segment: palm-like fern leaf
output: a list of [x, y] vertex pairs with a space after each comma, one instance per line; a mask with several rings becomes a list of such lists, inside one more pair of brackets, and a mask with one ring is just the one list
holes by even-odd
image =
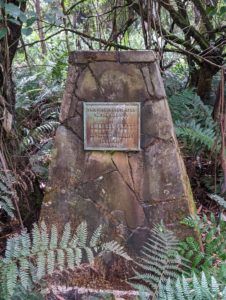
[[169, 103], [173, 119], [175, 125], [176, 133], [179, 139], [186, 145], [192, 146], [192, 151], [197, 152], [204, 149], [209, 150], [214, 150], [218, 151], [220, 149], [219, 145], [220, 139], [217, 139], [217, 125], [214, 121], [212, 117], [212, 107], [203, 104], [200, 98], [193, 90], [189, 89], [184, 89], [181, 93], [175, 94], [169, 98]]
[[208, 281], [204, 272], [203, 271], [199, 280], [194, 273], [192, 280], [187, 279], [183, 276], [177, 279], [176, 283], [172, 283], [168, 278], [167, 284], [161, 288], [161, 290], [159, 300], [167, 300], [172, 299], [185, 300], [189, 300], [193, 299], [198, 300], [207, 300], [222, 299], [222, 300], [226, 299], [226, 287], [220, 286], [214, 277], [211, 277], [211, 282]]
[[155, 227], [151, 232], [151, 236], [145, 244], [142, 249], [141, 253], [141, 257], [136, 263], [136, 270], [134, 270], [135, 276], [131, 280], [130, 284], [137, 289], [137, 286], [141, 287], [145, 287], [145, 291], [149, 289], [150, 294], [156, 297], [162, 287], [166, 287], [166, 284], [168, 279], [172, 280], [172, 282], [176, 281], [177, 277], [182, 271], [184, 263], [183, 259], [178, 253], [178, 242], [173, 233], [169, 231], [164, 227]]
[[82, 222], [78, 227], [75, 233], [73, 234], [69, 223], [66, 224], [61, 238], [58, 237], [57, 227], [53, 225], [49, 232], [44, 222], [40, 226], [34, 224], [31, 236], [25, 231], [7, 241], [5, 256], [0, 263], [0, 291], [4, 296], [3, 300], [8, 300], [12, 297], [17, 286], [19, 285], [26, 290], [30, 288], [47, 275], [52, 275], [55, 270], [73, 269], [82, 263], [84, 253], [90, 262], [92, 261], [95, 255], [104, 251], [111, 251], [129, 260], [130, 258], [118, 243], [113, 241], [98, 247], [98, 241], [101, 235], [101, 227], [98, 228], [91, 237], [91, 241], [88, 241], [88, 234], [86, 222]]

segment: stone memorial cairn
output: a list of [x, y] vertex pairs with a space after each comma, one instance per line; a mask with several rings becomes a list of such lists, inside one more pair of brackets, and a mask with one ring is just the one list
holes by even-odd
[[101, 223], [104, 227], [107, 240], [112, 239], [123, 241], [131, 249], [136, 251], [142, 244], [150, 228], [161, 221], [180, 236], [185, 235], [185, 229], [179, 222], [186, 216], [194, 213], [195, 208], [189, 182], [176, 139], [174, 132], [173, 125], [156, 56], [152, 51], [123, 51], [119, 52], [95, 51], [77, 51], [70, 54], [68, 76], [61, 108], [60, 119], [61, 124], [57, 130], [55, 140], [55, 147], [50, 168], [49, 184], [44, 200], [41, 217], [48, 224], [55, 224], [60, 228], [69, 220], [74, 228], [85, 219], [92, 233]]

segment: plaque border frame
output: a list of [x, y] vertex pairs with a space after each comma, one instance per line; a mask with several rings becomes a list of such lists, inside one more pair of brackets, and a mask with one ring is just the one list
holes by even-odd
[[[84, 150], [93, 151], [111, 151], [130, 152], [139, 152], [141, 149], [141, 102], [104, 102], [84, 101], [83, 104], [83, 136], [84, 146]], [[138, 147], [134, 148], [125, 148], [127, 147], [122, 148], [108, 147], [110, 148], [101, 147], [95, 148], [97, 147], [89, 147], [87, 144], [86, 125], [86, 113], [87, 104], [102, 105], [107, 105], [111, 104], [116, 105], [122, 105], [124, 104], [129, 105], [133, 104], [137, 105], [138, 109]]]

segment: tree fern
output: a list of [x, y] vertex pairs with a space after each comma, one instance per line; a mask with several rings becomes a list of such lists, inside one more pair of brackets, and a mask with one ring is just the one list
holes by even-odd
[[31, 236], [24, 230], [20, 235], [15, 236], [7, 241], [5, 256], [0, 263], [0, 299], [11, 299], [17, 286], [21, 286], [25, 290], [31, 289], [36, 283], [41, 281], [46, 275], [52, 275], [55, 270], [73, 269], [81, 264], [82, 260], [86, 258], [91, 262], [95, 255], [103, 253], [103, 251], [111, 251], [127, 259], [131, 259], [123, 250], [123, 248], [115, 242], [108, 242], [100, 246], [101, 226], [95, 231], [90, 240], [88, 238], [87, 224], [83, 221], [73, 235], [69, 222], [65, 226], [61, 238], [59, 237], [56, 226], [54, 224], [49, 231], [44, 222], [39, 226], [34, 223]]
[[151, 294], [154, 300], [159, 294], [160, 290], [161, 289], [166, 286], [166, 283], [168, 279], [175, 281], [178, 275], [182, 272], [183, 266], [185, 266], [184, 261], [178, 252], [178, 242], [173, 233], [165, 228], [164, 226], [159, 227], [155, 227], [151, 232], [151, 236], [142, 248], [141, 254], [141, 258], [136, 262], [136, 269], [134, 269], [135, 276], [131, 280], [130, 282], [132, 286], [146, 292], [147, 290]]
[[16, 195], [12, 185], [13, 179], [13, 177], [9, 174], [7, 174], [7, 176], [2, 172], [0, 172], [0, 209], [4, 210], [10, 217], [14, 217], [14, 210], [13, 199]]

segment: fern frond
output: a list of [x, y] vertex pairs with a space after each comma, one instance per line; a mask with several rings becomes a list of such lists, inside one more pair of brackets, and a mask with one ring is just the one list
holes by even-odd
[[211, 128], [200, 127], [202, 126], [194, 120], [193, 120], [189, 122], [181, 121], [179, 123], [179, 121], [175, 123], [177, 136], [183, 140], [189, 145], [190, 144], [198, 150], [199, 150], [204, 147], [208, 150], [212, 150], [215, 144], [216, 136], [215, 130]]
[[224, 198], [218, 195], [214, 194], [208, 194], [209, 197], [217, 203], [224, 209], [226, 209], [226, 202]]
[[36, 253], [40, 250], [41, 244], [41, 237], [39, 228], [37, 224], [35, 224], [33, 225], [32, 234], [32, 243], [33, 241], [32, 245], [31, 252], [35, 254]]
[[53, 250], [49, 250], [51, 251], [48, 251], [47, 256], [47, 273], [48, 275], [52, 275], [54, 271], [55, 265], [56, 264], [55, 260], [56, 256], [55, 258], [55, 252]]
[[221, 139], [217, 139], [217, 134], [218, 128], [212, 117], [212, 107], [203, 104], [200, 98], [195, 92], [196, 91], [190, 89], [186, 89], [179, 93], [174, 95], [169, 98], [169, 103], [173, 119], [175, 125], [176, 133], [179, 139], [189, 148], [193, 151], [196, 152], [200, 151], [204, 149], [211, 150], [215, 147], [216, 152], [220, 150], [219, 143]]
[[80, 248], [76, 248], [75, 251], [75, 262], [76, 266], [79, 266], [81, 264], [82, 260], [82, 252]]
[[66, 249], [68, 245], [69, 240], [71, 236], [71, 228], [70, 223], [67, 223], [64, 228], [63, 234], [62, 237], [60, 244], [60, 246], [62, 249]]
[[104, 252], [108, 252], [106, 251], [113, 252], [115, 254], [120, 256], [126, 259], [127, 260], [131, 260], [130, 256], [126, 253], [123, 247], [115, 241], [111, 241], [111, 242], [104, 243], [101, 247], [102, 248], [102, 252], [99, 254], [102, 254]]
[[73, 270], [75, 266], [75, 261], [74, 250], [71, 248], [67, 248], [66, 250], [67, 262], [67, 266], [68, 268]]
[[65, 252], [61, 249], [57, 249], [57, 265], [60, 271], [61, 269], [61, 272], [64, 268], [65, 264]]
[[211, 290], [212, 294], [218, 295], [220, 292], [219, 285], [216, 279], [212, 276], [211, 277]]
[[49, 244], [49, 236], [46, 224], [43, 222], [42, 221], [40, 229], [41, 241], [41, 250], [43, 251], [48, 250]]
[[12, 176], [9, 174], [7, 174], [7, 176], [2, 172], [0, 172], [0, 209], [4, 210], [9, 216], [13, 218], [15, 209], [13, 203], [13, 198], [15, 197], [16, 193], [12, 185], [12, 183], [14, 180], [13, 176]]
[[54, 224], [51, 228], [50, 243], [50, 249], [54, 249], [57, 248], [58, 238], [57, 229], [55, 225]]
[[68, 222], [64, 227], [61, 239], [59, 239], [57, 229], [55, 225], [51, 226], [50, 233], [43, 221], [40, 226], [35, 223], [32, 230], [31, 237], [25, 230], [19, 235], [15, 236], [7, 241], [5, 256], [0, 264], [0, 291], [4, 290], [4, 300], [10, 300], [15, 290], [18, 285], [26, 290], [30, 289], [43, 279], [47, 275], [52, 275], [55, 270], [73, 269], [81, 264], [85, 253], [89, 262], [93, 261], [94, 257], [97, 253], [101, 254], [105, 251], [111, 251], [118, 255], [122, 256], [127, 259], [130, 259], [123, 249], [118, 243], [113, 241], [104, 244], [103, 247], [98, 245], [101, 234], [101, 227], [97, 228], [97, 229], [92, 236], [90, 241], [88, 241], [88, 232], [86, 222], [82, 222], [78, 227], [74, 235], [72, 234], [70, 225]]
[[88, 232], [87, 228], [87, 224], [86, 222], [82, 222], [78, 227], [76, 233], [78, 240], [78, 245], [81, 247], [85, 247], [85, 246], [87, 242]]
[[54, 132], [59, 125], [59, 122], [57, 121], [50, 120], [36, 128], [34, 130], [32, 133], [33, 138], [37, 139], [35, 140], [40, 140], [51, 134], [53, 132]]
[[[203, 272], [200, 280], [194, 273], [192, 280], [191, 281], [189, 277], [187, 280], [184, 276], [177, 278], [176, 282], [173, 283], [168, 279], [166, 284], [161, 286], [160, 287], [159, 296], [160, 294], [159, 300], [169, 300], [169, 299], [188, 300], [192, 299], [199, 300], [205, 300], [220, 299], [224, 300], [224, 293], [226, 287], [219, 288], [219, 286], [215, 278], [211, 280], [211, 284], [207, 281], [205, 273]], [[218, 287], [215, 289], [212, 288], [212, 280], [214, 281], [214, 285]]]
[[40, 143], [47, 138], [54, 134], [56, 130], [59, 125], [59, 122], [54, 120], [47, 120], [46, 122], [37, 127], [33, 130], [27, 130], [26, 132], [26, 136], [24, 136], [24, 137], [21, 144], [21, 149], [24, 150], [27, 148], [39, 143]]
[[25, 258], [20, 258], [19, 263], [20, 267], [19, 271], [19, 275], [21, 284], [24, 289], [28, 289], [30, 287], [30, 283], [29, 268], [29, 263], [27, 259]]
[[103, 227], [102, 226], [101, 224], [94, 232], [90, 240], [90, 247], [94, 247], [93, 248], [97, 246], [97, 244], [100, 240], [101, 235]]
[[135, 276], [131, 280], [131, 284], [134, 288], [137, 283], [141, 284], [141, 283], [151, 289], [154, 294], [159, 296], [160, 288], [166, 289], [165, 292], [168, 292], [168, 298], [171, 290], [170, 286], [171, 282], [175, 282], [178, 276], [182, 271], [182, 265], [183, 259], [178, 253], [178, 242], [176, 238], [173, 233], [162, 226], [163, 227], [156, 227], [151, 231], [151, 235], [150, 237], [142, 248], [141, 257], [136, 263], [138, 270], [135, 270]]

